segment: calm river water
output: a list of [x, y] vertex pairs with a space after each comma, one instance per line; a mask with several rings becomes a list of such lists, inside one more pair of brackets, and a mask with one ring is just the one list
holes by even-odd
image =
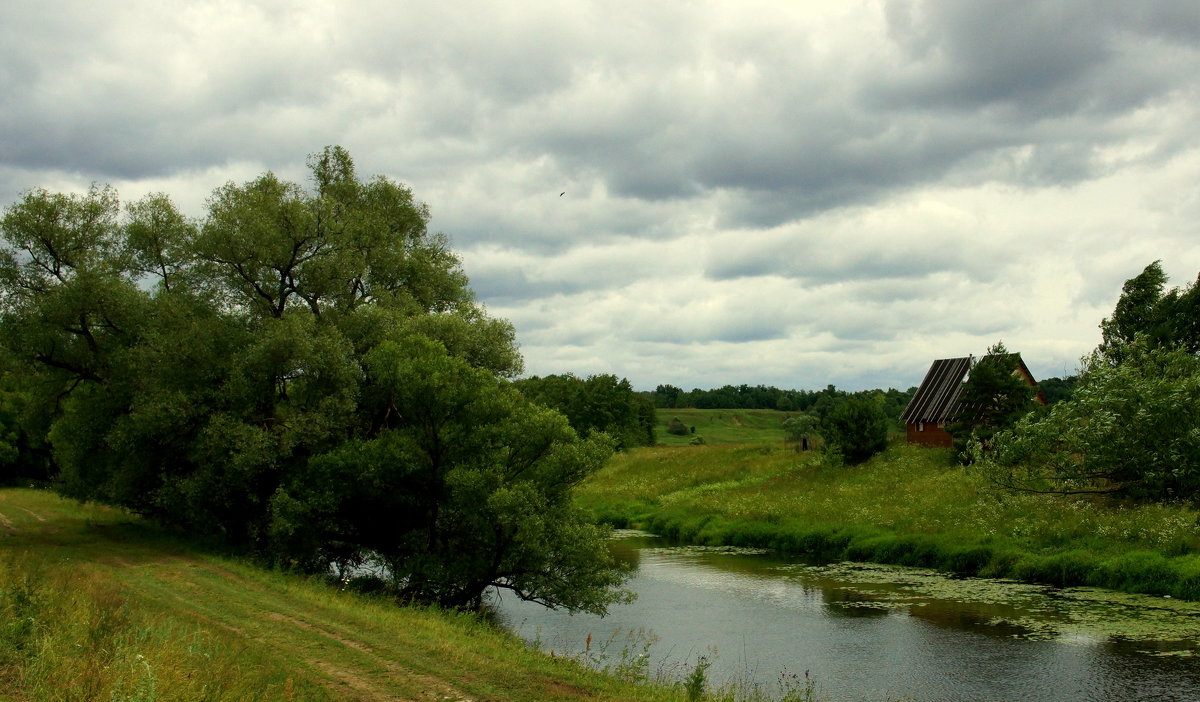
[[635, 603], [613, 607], [606, 618], [555, 612], [502, 595], [493, 599], [501, 621], [528, 641], [562, 654], [581, 655], [591, 634], [591, 657], [613, 666], [625, 650], [633, 655], [648, 651], [650, 676], [661, 670], [678, 677], [703, 654], [712, 662], [709, 680], [760, 684], [763, 690], [777, 691], [781, 675], [813, 676], [821, 700], [1096, 700], [1200, 700], [1200, 604], [1082, 589], [1065, 590], [997, 581], [946, 578], [926, 571], [857, 564], [814, 565], [744, 550], [666, 546], [650, 535], [622, 531], [613, 544], [617, 555], [638, 565], [629, 587], [639, 594]]

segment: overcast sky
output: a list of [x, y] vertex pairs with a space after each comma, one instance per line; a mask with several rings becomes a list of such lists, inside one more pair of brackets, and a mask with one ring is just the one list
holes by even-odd
[[1158, 258], [1176, 286], [1189, 284], [1200, 271], [1200, 4], [1179, 2], [1090, 1], [574, 2], [374, 2], [5, 0], [0, 6], [0, 200], [8, 205], [31, 186], [70, 191], [109, 182], [129, 201], [163, 190], [194, 216], [215, 187], [270, 171], [306, 183], [305, 157], [331, 143], [347, 147], [364, 177], [380, 173], [410, 185], [459, 253], [481, 303], [515, 325], [529, 375], [616, 373], [644, 390], [666, 382], [686, 389], [745, 383], [794, 388], [906, 388], [919, 383], [932, 359], [981, 353], [997, 339], [1021, 353], [1037, 378], [1068, 374], [1099, 340], [1098, 322], [1111, 311], [1124, 281]]

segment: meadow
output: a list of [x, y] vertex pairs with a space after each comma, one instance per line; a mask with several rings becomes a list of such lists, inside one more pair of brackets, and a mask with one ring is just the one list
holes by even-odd
[[[656, 432], [658, 444], [666, 446], [682, 446], [691, 445], [695, 437], [699, 437], [705, 445], [784, 442], [783, 420], [792, 414], [773, 410], [738, 409], [723, 410], [679, 408], [675, 409], [658, 409]], [[667, 431], [668, 422], [675, 418], [694, 431], [686, 435], [674, 435]]]
[[914, 447], [895, 439], [888, 450], [862, 465], [846, 466], [826, 460], [820, 452], [800, 453], [780, 443], [751, 443], [638, 449], [619, 455], [583, 486], [576, 499], [598, 519], [620, 527], [637, 527], [687, 543], [771, 548], [787, 554], [812, 554], [824, 558], [929, 567], [961, 575], [1007, 578], [1061, 586], [1083, 585], [1200, 600], [1200, 513], [1192, 505], [1121, 502], [1098, 496], [1069, 497], [1001, 491], [972, 469], [953, 464], [946, 450]]

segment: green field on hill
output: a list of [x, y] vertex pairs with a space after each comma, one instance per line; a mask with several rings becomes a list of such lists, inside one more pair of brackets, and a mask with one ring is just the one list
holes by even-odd
[[[775, 410], [711, 409], [656, 409], [658, 423], [656, 429], [657, 443], [667, 446], [690, 445], [697, 436], [706, 444], [715, 445], [741, 443], [782, 443], [784, 439], [783, 420], [795, 414]], [[672, 418], [676, 418], [690, 429], [694, 427], [695, 431], [686, 435], [673, 435], [666, 430]]]

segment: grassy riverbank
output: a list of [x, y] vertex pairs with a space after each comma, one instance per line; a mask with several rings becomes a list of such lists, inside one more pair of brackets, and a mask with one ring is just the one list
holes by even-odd
[[959, 574], [1009, 578], [1063, 586], [1085, 585], [1200, 600], [1200, 512], [1188, 505], [1120, 504], [1096, 497], [1067, 497], [997, 492], [971, 470], [952, 465], [944, 451], [897, 444], [862, 466], [824, 467], [816, 453], [800, 454], [773, 444], [647, 448], [620, 455], [583, 487], [578, 499], [599, 518], [619, 526], [634, 526], [691, 543], [765, 547], [793, 553], [814, 553], [831, 558], [930, 567]]
[[[647, 671], [630, 660], [602, 674], [567, 659], [545, 655], [472, 616], [404, 607], [331, 588], [324, 583], [270, 571], [202, 552], [122, 512], [97, 506], [83, 506], [39, 490], [0, 489], [0, 700], [134, 700], [138, 701], [259, 700], [630, 700], [664, 701], [689, 699], [682, 684], [646, 683]], [[716, 699], [755, 699], [753, 689], [717, 695]]]

